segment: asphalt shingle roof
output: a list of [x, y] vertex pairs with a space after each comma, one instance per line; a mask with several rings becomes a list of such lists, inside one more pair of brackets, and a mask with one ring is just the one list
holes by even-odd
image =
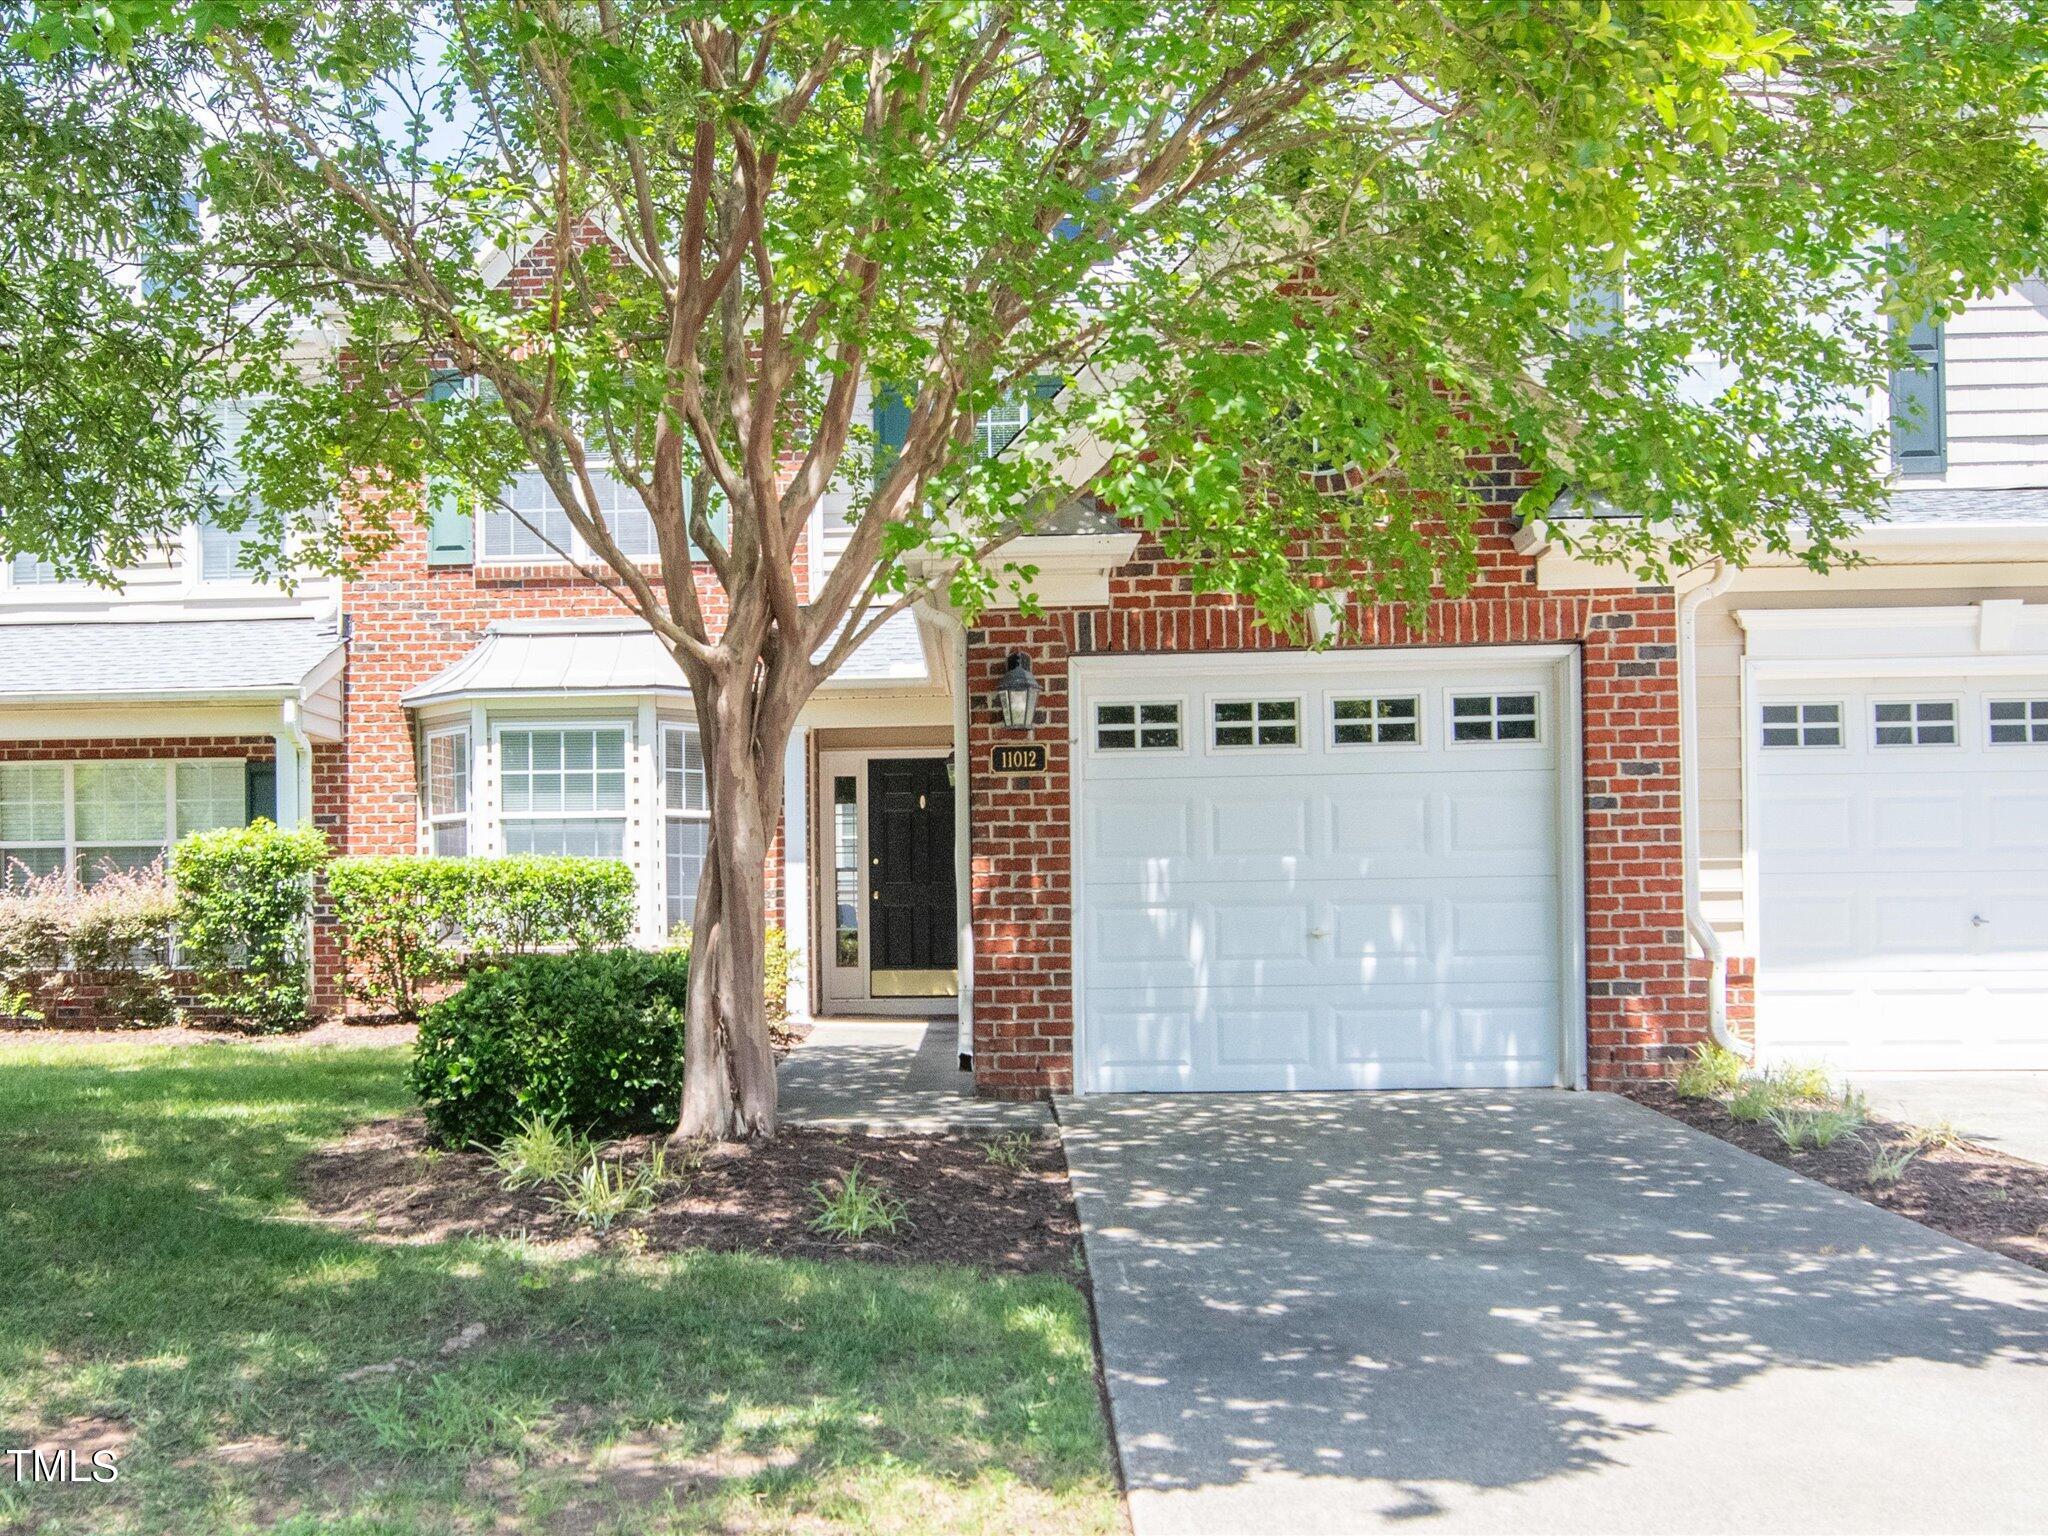
[[2048, 489], [2031, 488], [2025, 489], [1900, 489], [1891, 499], [1890, 525], [1910, 525], [2033, 522], [2048, 522]]
[[0, 698], [88, 698], [94, 696], [180, 695], [197, 696], [295, 688], [342, 643], [332, 624], [313, 617], [159, 622], [0, 624]]

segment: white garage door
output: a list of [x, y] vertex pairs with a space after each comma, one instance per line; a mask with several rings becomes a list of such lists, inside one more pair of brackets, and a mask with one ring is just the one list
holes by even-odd
[[1852, 679], [1835, 682], [1771, 682], [1754, 705], [1759, 893], [1758, 1039], [1761, 1051], [1776, 1059], [1818, 1059], [1861, 1070], [2048, 1069], [2048, 680]]
[[1075, 706], [1081, 1086], [1090, 1091], [1245, 1090], [1554, 1085], [1559, 1080], [1564, 988], [1559, 821], [1560, 662], [1494, 660], [1398, 668], [1323, 656], [1077, 662]]

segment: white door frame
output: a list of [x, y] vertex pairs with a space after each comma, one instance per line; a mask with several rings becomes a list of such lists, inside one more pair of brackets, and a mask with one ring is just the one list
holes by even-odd
[[[1559, 1086], [1587, 1087], [1583, 754], [1580, 645], [1562, 644], [1400, 648], [1361, 650], [1180, 653], [1071, 657], [1068, 662], [1069, 794], [1069, 941], [1072, 1024], [1071, 1060], [1076, 1097], [1093, 1091], [1087, 1068], [1082, 838], [1090, 686], [1113, 676], [1120, 682], [1154, 677], [1184, 692], [1190, 671], [1226, 677], [1233, 673], [1271, 672], [1277, 664], [1300, 670], [1304, 688], [1325, 673], [1412, 672], [1469, 667], [1493, 659], [1506, 666], [1549, 663], [1557, 719], [1555, 808], [1559, 855]], [[1183, 710], [1185, 730], [1204, 726]]]
[[[873, 760], [946, 759], [949, 749], [929, 747], [824, 748], [817, 753], [813, 790], [814, 852], [810, 874], [813, 948], [816, 964], [818, 1009], [821, 1015], [926, 1016], [951, 1017], [958, 1011], [957, 997], [871, 997], [869, 947], [872, 930], [869, 872], [871, 856], [868, 845], [868, 769]], [[834, 778], [849, 775], [856, 779], [856, 814], [860, 963], [855, 977], [836, 965], [836, 896], [831, 879], [836, 851], [831, 790]], [[965, 815], [964, 796], [955, 793], [955, 816]]]

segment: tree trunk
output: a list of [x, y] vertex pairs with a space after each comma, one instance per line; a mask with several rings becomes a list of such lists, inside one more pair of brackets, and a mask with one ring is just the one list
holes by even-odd
[[714, 710], [699, 709], [710, 805], [707, 857], [696, 900], [685, 1040], [684, 1084], [677, 1139], [725, 1141], [765, 1140], [774, 1136], [777, 1118], [777, 1081], [764, 1004], [765, 928], [765, 857], [781, 796], [781, 743], [755, 743], [750, 706], [743, 689], [727, 689]]

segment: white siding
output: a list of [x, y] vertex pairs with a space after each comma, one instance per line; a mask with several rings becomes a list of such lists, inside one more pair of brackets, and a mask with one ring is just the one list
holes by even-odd
[[1975, 303], [1949, 321], [1945, 329], [1947, 469], [1943, 475], [1910, 476], [1911, 487], [2015, 487], [2048, 485], [2048, 280], [2031, 279], [2012, 290]]

